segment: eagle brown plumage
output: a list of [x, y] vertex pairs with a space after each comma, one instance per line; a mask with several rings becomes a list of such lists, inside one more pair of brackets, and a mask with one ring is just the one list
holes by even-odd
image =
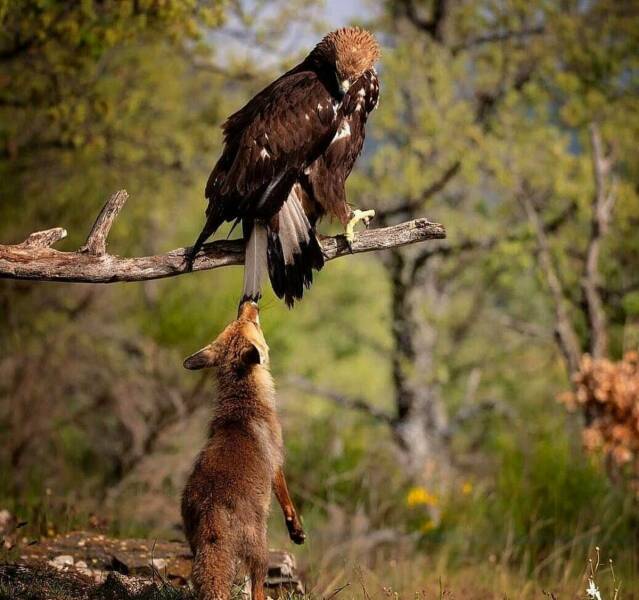
[[246, 251], [243, 299], [259, 300], [263, 275], [268, 270], [274, 292], [291, 306], [312, 283], [312, 271], [322, 269], [324, 259], [315, 232], [317, 221], [327, 213], [334, 216], [351, 231], [355, 220], [362, 220], [346, 202], [345, 183], [363, 146], [367, 116], [378, 104], [379, 82], [373, 65], [379, 57], [379, 46], [371, 33], [357, 27], [341, 28], [326, 35], [302, 62], [261, 91], [241, 109], [229, 117], [223, 126], [224, 149], [208, 180], [205, 192], [208, 203], [206, 224], [189, 254], [191, 262], [204, 242], [226, 221], [242, 222]]

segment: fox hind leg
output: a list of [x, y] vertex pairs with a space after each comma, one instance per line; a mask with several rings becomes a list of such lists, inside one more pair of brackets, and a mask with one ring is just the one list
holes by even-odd
[[266, 537], [266, 531], [253, 546], [250, 553], [246, 558], [246, 564], [251, 580], [251, 584], [252, 600], [267, 600], [264, 589], [268, 568], [268, 547]]
[[198, 600], [229, 600], [235, 572], [235, 562], [231, 553], [213, 543], [206, 543], [198, 548], [193, 561], [192, 580]]
[[250, 572], [251, 582], [252, 600], [266, 600], [266, 597], [264, 589], [268, 567], [266, 560], [262, 563], [254, 563], [249, 566]]

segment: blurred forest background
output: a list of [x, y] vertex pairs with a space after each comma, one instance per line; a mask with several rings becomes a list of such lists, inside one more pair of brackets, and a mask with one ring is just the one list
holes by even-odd
[[[380, 107], [370, 119], [365, 151], [348, 183], [351, 204], [379, 211], [373, 227], [421, 216], [446, 225], [448, 240], [330, 262], [304, 300], [291, 312], [269, 293], [262, 302], [262, 321], [269, 344], [286, 440], [290, 487], [305, 520], [307, 545], [295, 550], [309, 586], [320, 597], [351, 581], [348, 596], [363, 596], [359, 578], [373, 597], [438, 590], [440, 583], [462, 598], [538, 598], [547, 589], [566, 597], [584, 597], [587, 560], [601, 547], [600, 585], [606, 598], [613, 596], [608, 557], [613, 558], [622, 598], [639, 598], [638, 478], [639, 465], [639, 267], [639, 4], [632, 0], [364, 0], [308, 4], [302, 0], [81, 0], [0, 0], [0, 242], [16, 243], [35, 230], [63, 225], [70, 233], [59, 249], [80, 247], [105, 198], [124, 187], [132, 196], [111, 233], [109, 250], [124, 256], [158, 253], [193, 243], [204, 219], [203, 185], [220, 151], [222, 120], [284, 69], [294, 65], [327, 30], [353, 21], [373, 30], [383, 45]], [[182, 370], [181, 359], [213, 338], [235, 314], [242, 269], [235, 267], [152, 282], [97, 286], [3, 281], [0, 286], [0, 505], [27, 522], [29, 535], [49, 535], [91, 523], [114, 534], [179, 537], [178, 499], [190, 463], [203, 441], [212, 398], [207, 378]], [[271, 521], [272, 546], [289, 547], [279, 513]]]

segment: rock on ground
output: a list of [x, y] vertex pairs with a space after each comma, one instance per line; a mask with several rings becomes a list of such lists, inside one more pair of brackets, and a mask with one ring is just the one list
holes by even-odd
[[[178, 541], [131, 539], [113, 539], [100, 534], [84, 532], [74, 532], [28, 545], [20, 546], [12, 550], [18, 554], [14, 563], [0, 564], [0, 599], [49, 600], [134, 600], [159, 599], [186, 600], [192, 597], [188, 589], [188, 581], [191, 569], [191, 553], [186, 543]], [[303, 587], [296, 573], [294, 558], [288, 552], [271, 550], [269, 568], [266, 585], [267, 593], [275, 598], [279, 592], [292, 593], [303, 593]]]

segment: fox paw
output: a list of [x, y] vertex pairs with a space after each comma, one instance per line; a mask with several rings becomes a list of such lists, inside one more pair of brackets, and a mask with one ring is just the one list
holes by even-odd
[[296, 544], [302, 545], [305, 541], [306, 535], [301, 524], [296, 520], [292, 518], [287, 518], [286, 523], [288, 530], [290, 539]]

